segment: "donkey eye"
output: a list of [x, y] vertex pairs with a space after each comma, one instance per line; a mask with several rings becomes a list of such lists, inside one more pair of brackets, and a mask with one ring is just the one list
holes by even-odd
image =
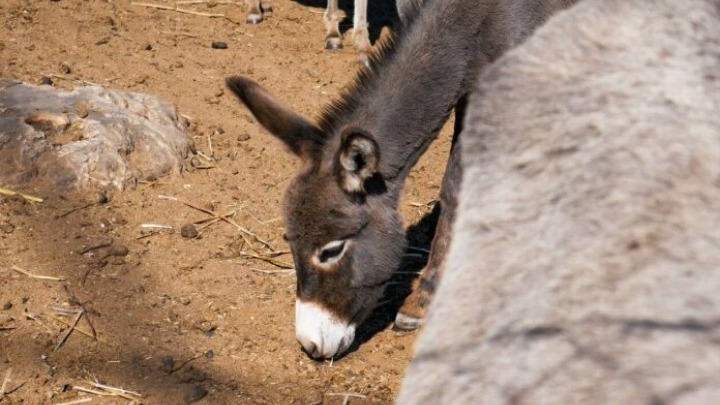
[[327, 244], [321, 248], [317, 256], [319, 262], [325, 264], [331, 263], [337, 261], [341, 257], [344, 252], [346, 244], [346, 240], [337, 240], [339, 241], [334, 241]]

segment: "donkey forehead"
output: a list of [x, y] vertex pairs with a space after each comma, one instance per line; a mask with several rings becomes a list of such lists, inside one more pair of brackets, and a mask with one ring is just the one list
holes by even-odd
[[[337, 184], [332, 176], [314, 174], [297, 176], [288, 187], [285, 196], [285, 208], [286, 226], [289, 239], [312, 239], [319, 243], [324, 243], [339, 237], [345, 237], [349, 233], [355, 232], [367, 223], [368, 214], [364, 205], [352, 200]], [[323, 241], [317, 239], [328, 239]]]

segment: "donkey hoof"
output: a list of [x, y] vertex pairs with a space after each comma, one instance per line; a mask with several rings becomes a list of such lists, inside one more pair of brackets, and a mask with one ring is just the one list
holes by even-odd
[[419, 318], [398, 313], [396, 316], [393, 327], [393, 330], [398, 331], [412, 331], [418, 329], [423, 323], [423, 318]]
[[329, 38], [326, 38], [325, 43], [325, 49], [328, 50], [335, 50], [343, 48], [342, 42], [341, 38], [337, 37], [333, 37]]
[[246, 18], [246, 23], [249, 24], [258, 24], [262, 22], [263, 18], [261, 14], [248, 14]]

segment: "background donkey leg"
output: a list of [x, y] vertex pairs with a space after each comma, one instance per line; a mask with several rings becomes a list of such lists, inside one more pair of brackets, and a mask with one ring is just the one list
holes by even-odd
[[245, 0], [248, 7], [248, 12], [246, 18], [246, 23], [251, 24], [256, 24], [261, 23], [263, 19], [262, 12], [260, 8], [260, 0]]
[[463, 97], [455, 107], [455, 127], [450, 155], [443, 179], [440, 195], [440, 214], [427, 265], [422, 270], [419, 277], [414, 280], [411, 293], [406, 298], [399, 310], [394, 323], [395, 329], [406, 330], [414, 330], [421, 325], [428, 306], [444, 271], [446, 255], [451, 241], [452, 227], [455, 217], [457, 205], [457, 198], [462, 176], [460, 135], [468, 97]]
[[370, 46], [367, 17], [367, 0], [355, 0], [354, 5], [353, 32], [353, 36], [355, 47], [361, 52], [366, 53], [370, 50]]
[[261, 9], [264, 16], [266, 17], [272, 14], [273, 10], [272, 5], [272, 0], [261, 0]]
[[325, 49], [337, 49], [342, 48], [342, 38], [339, 29], [339, 25], [340, 17], [338, 11], [338, 0], [328, 0], [327, 7], [324, 16], [324, 20], [326, 28]]

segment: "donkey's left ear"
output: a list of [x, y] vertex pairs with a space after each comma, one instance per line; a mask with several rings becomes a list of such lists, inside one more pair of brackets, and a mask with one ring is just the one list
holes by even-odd
[[380, 152], [378, 144], [370, 134], [358, 129], [351, 128], [343, 131], [341, 145], [338, 154], [338, 168], [339, 182], [342, 189], [349, 193], [365, 193], [365, 182], [376, 174], [378, 169], [380, 157]]

